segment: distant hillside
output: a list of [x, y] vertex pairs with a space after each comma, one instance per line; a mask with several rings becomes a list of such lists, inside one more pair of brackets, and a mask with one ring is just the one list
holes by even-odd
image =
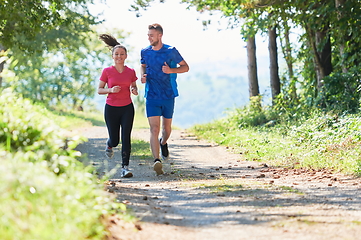
[[[245, 62], [231, 60], [220, 62], [207, 62], [190, 66], [190, 72], [178, 75], [178, 86], [180, 95], [176, 100], [176, 106], [174, 120], [175, 125], [183, 128], [187, 128], [195, 124], [209, 122], [215, 119], [225, 116], [225, 110], [246, 105], [249, 98], [247, 72], [247, 63]], [[265, 94], [265, 101], [269, 97], [267, 93], [269, 92], [268, 73], [268, 62], [260, 61], [258, 68], [261, 94]]]
[[[179, 74], [177, 80], [179, 92], [179, 97], [176, 98], [176, 104], [173, 124], [184, 129], [196, 124], [206, 123], [218, 118], [225, 116], [225, 110], [246, 105], [249, 99], [247, 69], [247, 63], [244, 59], [214, 62], [208, 61], [195, 64], [191, 64], [189, 73]], [[269, 97], [269, 70], [267, 57], [261, 59], [257, 59], [258, 63], [258, 69], [260, 89], [261, 94], [264, 95], [264, 99], [267, 103]], [[105, 100], [105, 96], [100, 96], [96, 94], [95, 100], [99, 109], [103, 109]], [[139, 80], [138, 85], [140, 92], [140, 96], [144, 96], [144, 87]]]

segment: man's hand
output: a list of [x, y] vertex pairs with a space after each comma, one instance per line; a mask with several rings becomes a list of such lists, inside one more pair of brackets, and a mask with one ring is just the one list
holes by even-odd
[[163, 63], [166, 64], [162, 66], [162, 71], [167, 74], [173, 73], [172, 72], [172, 70], [171, 69], [166, 62]]
[[147, 74], [143, 74], [142, 78], [141, 76], [141, 81], [142, 83], [146, 83], [146, 80]]

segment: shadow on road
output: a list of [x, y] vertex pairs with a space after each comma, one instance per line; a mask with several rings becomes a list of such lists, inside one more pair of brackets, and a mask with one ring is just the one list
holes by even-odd
[[[355, 222], [360, 222], [361, 204], [361, 192], [359, 187], [349, 184], [345, 186], [328, 186], [324, 183], [307, 182], [300, 176], [291, 180], [281, 179], [276, 182], [271, 175], [263, 175], [261, 170], [266, 168], [257, 163], [240, 161], [234, 158], [226, 159], [218, 159], [212, 144], [195, 141], [191, 144], [187, 141], [178, 140], [171, 143], [172, 155], [170, 161], [162, 161], [166, 175], [156, 176], [152, 168], [152, 158], [143, 153], [149, 146], [147, 142], [140, 141], [133, 144], [133, 148], [142, 149], [141, 154], [132, 154], [130, 167], [134, 174], [134, 178], [122, 179], [119, 175], [119, 168], [121, 163], [119, 147], [115, 152], [114, 158], [108, 160], [104, 154], [104, 149], [106, 138], [89, 138], [89, 141], [78, 146], [77, 150], [87, 155], [86, 163], [94, 166], [99, 177], [109, 176], [109, 183], [108, 190], [117, 194], [119, 201], [126, 203], [143, 222], [156, 223], [177, 226], [184, 226], [192, 228], [203, 227], [271, 224], [275, 225], [289, 222], [326, 224], [337, 224], [341, 226]], [[203, 156], [194, 158], [192, 152], [199, 152], [201, 148]], [[300, 184], [295, 185], [291, 182], [299, 180]], [[202, 161], [197, 161], [199, 157]]]

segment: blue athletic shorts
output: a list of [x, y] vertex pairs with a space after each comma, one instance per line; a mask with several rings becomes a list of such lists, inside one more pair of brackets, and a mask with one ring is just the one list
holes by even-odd
[[163, 116], [165, 118], [171, 119], [173, 116], [174, 110], [175, 100], [174, 98], [172, 99], [162, 100], [146, 99], [146, 111], [147, 117], [159, 116]]

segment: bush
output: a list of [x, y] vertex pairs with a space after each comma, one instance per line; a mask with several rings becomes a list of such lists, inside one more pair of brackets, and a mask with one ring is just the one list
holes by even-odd
[[235, 109], [235, 111], [229, 113], [227, 119], [229, 121], [230, 125], [239, 128], [247, 127], [258, 126], [268, 123], [268, 122], [276, 119], [276, 117], [270, 109], [264, 108], [261, 104], [262, 100], [262, 96], [254, 96], [256, 97], [251, 97], [249, 105], [242, 108]]
[[0, 210], [3, 214], [0, 218], [0, 231], [1, 239], [7, 240], [24, 239], [62, 239], [102, 239], [106, 233], [101, 220], [103, 216], [110, 215], [116, 212], [125, 212], [125, 205], [116, 203], [103, 189], [103, 184], [89, 172], [93, 171], [76, 159], [81, 154], [74, 149], [82, 139], [71, 139], [64, 136], [64, 131], [55, 124], [53, 120], [43, 116], [50, 115], [45, 108], [33, 105], [25, 99], [17, 98], [9, 90], [3, 90], [0, 99], [0, 160], [1, 164], [0, 173]]
[[316, 106], [321, 109], [325, 111], [333, 111], [355, 113], [359, 110], [360, 93], [360, 85], [361, 77], [359, 74], [359, 69], [352, 69], [347, 73], [333, 73], [323, 79], [323, 84], [321, 88], [315, 101]]

